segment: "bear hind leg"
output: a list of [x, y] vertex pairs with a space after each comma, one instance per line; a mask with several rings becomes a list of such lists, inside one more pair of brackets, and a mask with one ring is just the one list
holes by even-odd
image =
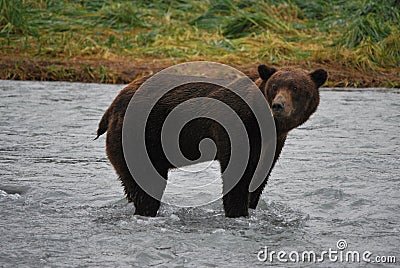
[[157, 214], [158, 210], [160, 206], [160, 201], [156, 199], [149, 195], [137, 185], [134, 190], [128, 193], [126, 193], [126, 196], [128, 200], [128, 202], [133, 202], [135, 209], [134, 215], [146, 216], [151, 217], [155, 217]]
[[[133, 202], [134, 206], [135, 206], [135, 210], [134, 214], [142, 216], [155, 217], [160, 207], [160, 201], [162, 196], [155, 198], [150, 195], [143, 190], [134, 180], [132, 176], [128, 176], [131, 177], [127, 180], [131, 183], [125, 185], [126, 180], [120, 179], [123, 183], [127, 200], [129, 202]], [[163, 174], [163, 178], [167, 179], [167, 169]]]

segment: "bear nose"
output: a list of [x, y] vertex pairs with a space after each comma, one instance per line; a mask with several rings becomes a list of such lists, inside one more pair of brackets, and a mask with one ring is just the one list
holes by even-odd
[[274, 113], [280, 113], [284, 108], [284, 104], [285, 103], [281, 102], [277, 101], [279, 102], [274, 102], [272, 105], [272, 109]]

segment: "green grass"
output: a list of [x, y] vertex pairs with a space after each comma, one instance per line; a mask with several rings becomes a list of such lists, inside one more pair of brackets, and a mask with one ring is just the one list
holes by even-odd
[[258, 61], [276, 64], [308, 61], [321, 62], [339, 62], [345, 65], [364, 70], [380, 70], [400, 67], [400, 0], [381, 1], [365, 0], [304, 1], [300, 0], [235, 0], [177, 1], [155, 0], [151, 1], [83, 0], [0, 0], [0, 54], [22, 54], [28, 57], [64, 59], [78, 58], [115, 59], [122, 57], [137, 59], [168, 60], [173, 62], [205, 59], [231, 63], [246, 64]]

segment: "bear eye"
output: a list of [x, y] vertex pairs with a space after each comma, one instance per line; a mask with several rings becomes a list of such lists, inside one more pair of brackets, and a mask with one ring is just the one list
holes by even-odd
[[273, 91], [276, 91], [277, 90], [277, 86], [276, 85], [272, 85], [272, 87], [271, 87]]
[[295, 86], [293, 86], [292, 89], [294, 92], [298, 91], [298, 88]]

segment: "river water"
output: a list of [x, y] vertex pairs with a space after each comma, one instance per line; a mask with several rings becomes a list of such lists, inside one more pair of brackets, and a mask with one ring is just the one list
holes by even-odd
[[[251, 211], [249, 218], [229, 219], [223, 217], [222, 201], [198, 208], [178, 208], [163, 204], [157, 218], [133, 216], [134, 206], [125, 202], [121, 185], [105, 154], [105, 137], [93, 142], [99, 118], [123, 85], [111, 85], [53, 82], [0, 81], [0, 267], [73, 267], [80, 266], [101, 267], [235, 267], [270, 266], [281, 267], [294, 266], [343, 267], [366, 266], [361, 257], [366, 251], [370, 261], [376, 261], [375, 257], [396, 257], [400, 262], [400, 89], [372, 89], [354, 90], [322, 89], [319, 109], [307, 123], [290, 133], [282, 154], [271, 176], [258, 208]], [[338, 258], [349, 251], [359, 251], [360, 263]], [[198, 176], [219, 176], [218, 162]], [[315, 252], [318, 264], [300, 258], [303, 252]], [[287, 252], [280, 262], [275, 254], [268, 260], [272, 250]], [[171, 176], [185, 176], [176, 170]], [[330, 259], [324, 251], [334, 251]], [[296, 256], [297, 251], [300, 263], [294, 263]]]

